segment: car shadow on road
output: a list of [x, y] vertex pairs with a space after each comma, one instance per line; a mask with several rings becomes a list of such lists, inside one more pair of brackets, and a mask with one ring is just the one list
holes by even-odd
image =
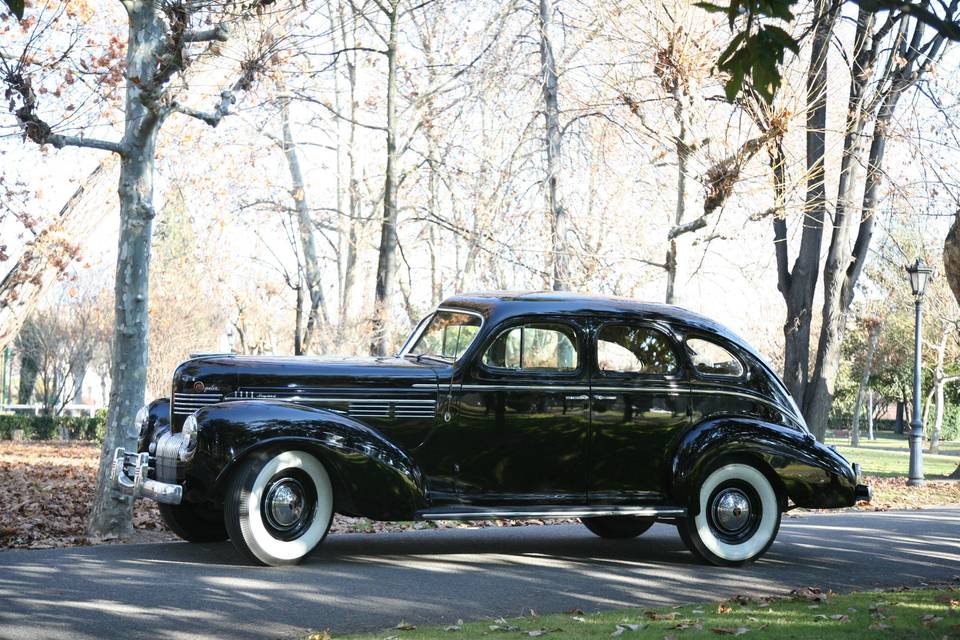
[[577, 525], [439, 530], [393, 533], [332, 535], [299, 567], [253, 567], [244, 565], [231, 545], [172, 543], [0, 553], [0, 638], [119, 637], [132, 624], [141, 638], [230, 638], [295, 637], [308, 628], [339, 631], [383, 629], [403, 620], [418, 623], [517, 615], [530, 608], [540, 612], [670, 604], [721, 599], [740, 593], [773, 594], [808, 585], [845, 590], [912, 584], [919, 580], [950, 579], [960, 564], [960, 545], [953, 534], [960, 524], [960, 511], [924, 512], [787, 517], [777, 542], [759, 563], [734, 569], [701, 565], [686, 551], [672, 526], [657, 525], [638, 540], [603, 541]]

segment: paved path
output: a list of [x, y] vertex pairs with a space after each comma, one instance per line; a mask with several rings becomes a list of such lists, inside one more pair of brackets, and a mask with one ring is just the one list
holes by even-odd
[[603, 541], [577, 525], [471, 530], [439, 530], [385, 534], [339, 534], [329, 537], [320, 551], [299, 567], [277, 569], [242, 566], [229, 543], [208, 545], [175, 543], [0, 552], [0, 636], [3, 640], [125, 638], [163, 639], [168, 638], [296, 638], [310, 628], [338, 632], [387, 628], [402, 619], [418, 624], [518, 615], [528, 607], [542, 613], [580, 608], [588, 610], [635, 605], [660, 605], [724, 598], [740, 593], [779, 593], [804, 585], [847, 590], [951, 580], [960, 573], [960, 508], [938, 510], [809, 514], [785, 519], [778, 539], [763, 561], [743, 569], [720, 569], [694, 563], [671, 526], [657, 525], [636, 541]]

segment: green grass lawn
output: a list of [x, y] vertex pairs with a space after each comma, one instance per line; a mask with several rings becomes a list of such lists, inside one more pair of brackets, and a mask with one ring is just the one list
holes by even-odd
[[[906, 476], [908, 472], [909, 452], [905, 449], [901, 451], [888, 451], [865, 447], [854, 448], [849, 446], [838, 445], [838, 451], [849, 460], [860, 464], [865, 475], [889, 477]], [[932, 455], [924, 453], [923, 460], [925, 476], [929, 479], [941, 479], [950, 475], [960, 463], [960, 456], [952, 455]]]
[[[900, 435], [890, 432], [881, 432], [877, 434], [876, 439], [871, 441], [866, 438], [865, 433], [861, 434], [860, 448], [892, 448], [901, 449], [907, 452], [909, 445], [907, 434]], [[960, 441], [953, 440], [947, 441], [941, 440], [940, 445], [941, 451], [960, 451]], [[842, 446], [848, 446], [850, 442], [849, 436], [845, 437], [826, 437], [826, 444]], [[925, 448], [930, 444], [925, 442]]]
[[[730, 636], [750, 638], [783, 639], [847, 638], [852, 639], [960, 639], [960, 591], [953, 587], [891, 592], [868, 592], [843, 595], [823, 594], [805, 588], [797, 598], [771, 600], [740, 597], [728, 602], [653, 609], [626, 609], [587, 614], [579, 610], [561, 614], [490, 620], [417, 628], [400, 620], [396, 627], [373, 634], [343, 636], [355, 640], [394, 638], [401, 640], [504, 638], [514, 637], [601, 638], [619, 637], [630, 640], [661, 640], [672, 637], [678, 640], [692, 640]], [[306, 636], [311, 640], [322, 640], [334, 637], [326, 632]]]

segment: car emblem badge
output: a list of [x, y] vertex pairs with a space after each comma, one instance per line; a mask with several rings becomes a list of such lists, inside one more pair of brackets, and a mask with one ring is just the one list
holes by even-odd
[[200, 381], [196, 381], [193, 386], [193, 390], [198, 393], [200, 393], [204, 391], [205, 387], [204, 383]]

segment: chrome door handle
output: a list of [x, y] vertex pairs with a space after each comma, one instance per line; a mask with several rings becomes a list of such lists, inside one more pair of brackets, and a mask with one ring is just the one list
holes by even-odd
[[589, 400], [590, 396], [588, 395], [576, 395], [572, 396], [565, 396], [566, 401], [567, 400]]
[[600, 395], [596, 394], [592, 396], [594, 400], [615, 400], [619, 397], [615, 395]]

